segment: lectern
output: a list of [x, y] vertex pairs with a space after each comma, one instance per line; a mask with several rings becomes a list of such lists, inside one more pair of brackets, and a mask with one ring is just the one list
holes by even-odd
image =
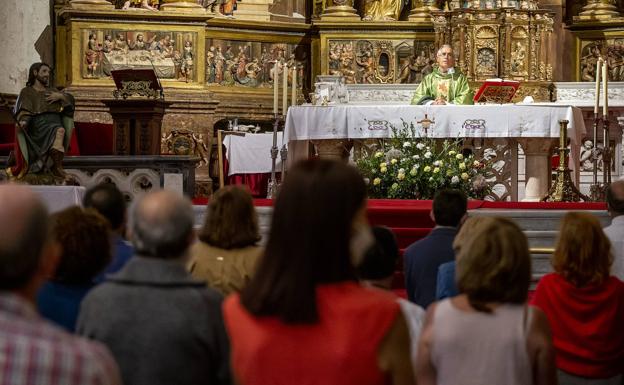
[[125, 69], [111, 72], [117, 88], [113, 93], [115, 99], [102, 101], [108, 107], [113, 119], [113, 155], [160, 155], [161, 143], [161, 131], [162, 121], [166, 108], [172, 104], [164, 100], [161, 86], [155, 73], [152, 69], [142, 70]]

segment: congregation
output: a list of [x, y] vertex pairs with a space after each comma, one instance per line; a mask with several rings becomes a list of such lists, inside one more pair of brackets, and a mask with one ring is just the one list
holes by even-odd
[[[37, 195], [25, 185], [0, 184], [0, 329], [0, 384], [169, 385], [219, 384], [264, 385], [333, 384], [347, 385], [416, 384], [472, 385], [501, 384], [624, 385], [624, 180], [612, 183], [607, 193], [607, 206], [613, 222], [604, 229], [593, 215], [571, 211], [563, 217], [551, 262], [553, 272], [544, 276], [531, 290], [531, 259], [527, 238], [518, 225], [507, 218], [470, 216], [466, 196], [457, 190], [438, 190], [430, 214], [436, 226], [428, 236], [409, 246], [401, 258], [395, 235], [386, 227], [371, 227], [367, 222], [365, 181], [356, 169], [344, 163], [317, 159], [299, 162], [290, 169], [275, 200], [268, 238], [262, 246], [257, 216], [250, 193], [241, 187], [223, 187], [209, 200], [205, 222], [196, 237], [191, 201], [173, 192], [163, 190], [140, 196], [126, 209], [124, 197], [114, 185], [102, 184], [87, 190], [82, 207], [71, 207], [50, 215]], [[402, 262], [408, 299], [397, 296], [391, 287], [395, 270]]]

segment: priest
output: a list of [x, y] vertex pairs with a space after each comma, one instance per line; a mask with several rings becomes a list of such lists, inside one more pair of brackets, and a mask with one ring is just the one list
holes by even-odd
[[473, 104], [473, 93], [470, 87], [466, 76], [454, 68], [455, 60], [453, 50], [450, 45], [443, 45], [438, 51], [436, 57], [438, 66], [428, 75], [424, 78], [417, 88], [412, 100], [412, 104], [432, 104], [436, 105], [453, 104]]

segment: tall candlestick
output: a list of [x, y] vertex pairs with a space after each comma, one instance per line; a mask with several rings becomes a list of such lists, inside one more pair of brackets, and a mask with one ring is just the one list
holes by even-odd
[[594, 113], [597, 115], [599, 112], [600, 87], [601, 67], [602, 57], [597, 60], [595, 76], [596, 81], [595, 82], [595, 102]]
[[603, 119], [607, 119], [608, 117], [608, 66], [606, 61], [605, 60], [602, 64], [602, 78], [604, 95], [603, 114]]
[[291, 106], [293, 106], [297, 105], [297, 69], [296, 64], [294, 64], [292, 70], [292, 81], [291, 94], [292, 92], [291, 99]]
[[278, 69], [279, 63], [280, 62], [276, 61], [274, 66], [273, 67], [273, 112], [276, 116], [278, 113], [278, 95], [279, 85], [279, 74]]
[[285, 116], [287, 113], [288, 90], [288, 66], [284, 62], [283, 69], [283, 85], [282, 106], [282, 114]]

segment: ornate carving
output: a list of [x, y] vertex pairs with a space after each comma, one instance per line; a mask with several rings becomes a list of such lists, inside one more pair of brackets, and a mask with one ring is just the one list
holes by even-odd
[[209, 162], [208, 148], [205, 142], [202, 134], [198, 134], [192, 131], [184, 129], [177, 130], [173, 129], [169, 134], [163, 132], [161, 143], [161, 154], [180, 155], [194, 155], [200, 157], [200, 162], [197, 167], [203, 166], [207, 166]]
[[192, 73], [197, 39], [197, 32], [135, 31], [130, 31], [114, 29], [101, 29], [97, 30], [83, 29], [82, 34], [82, 74], [83, 78], [96, 78], [109, 77], [112, 70], [132, 68], [139, 69], [154, 69], [159, 78], [186, 81], [193, 81], [197, 79], [196, 75]]
[[579, 77], [581, 81], [595, 81], [595, 73], [597, 60], [600, 56], [605, 57], [609, 68], [608, 76], [610, 81], [624, 81], [624, 36], [607, 39], [585, 40], [581, 40], [579, 71]]
[[435, 60], [435, 45], [430, 41], [396, 40], [383, 40], [363, 39], [361, 40], [329, 40], [327, 57], [328, 73], [332, 75], [344, 76], [347, 84], [375, 84], [398, 83], [419, 83], [424, 76], [432, 71]]

